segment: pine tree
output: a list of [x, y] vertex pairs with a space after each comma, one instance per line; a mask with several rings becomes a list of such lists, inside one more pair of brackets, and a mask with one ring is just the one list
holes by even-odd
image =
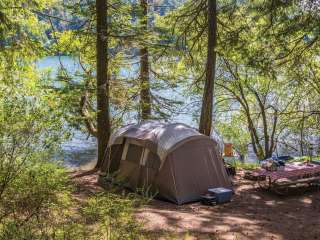
[[208, 15], [207, 19], [208, 23], [208, 37], [207, 56], [206, 71], [206, 75], [203, 93], [201, 112], [199, 126], [199, 132], [204, 134], [210, 136], [211, 132], [212, 124], [212, 119], [214, 88], [215, 81], [216, 63], [216, 50], [215, 50], [217, 43], [217, 7], [216, 0], [208, 0]]
[[97, 57], [97, 84], [96, 82], [97, 90], [97, 129], [98, 151], [98, 160], [96, 166], [98, 170], [103, 164], [105, 157], [107, 146], [111, 132], [111, 127], [109, 113], [109, 91], [108, 68], [108, 25], [107, 20], [108, 6], [108, 2], [105, 0], [96, 0], [97, 31], [96, 49]]
[[[149, 59], [149, 54], [148, 47], [143, 45], [140, 49], [140, 104], [140, 116], [141, 120], [146, 120], [151, 118], [152, 108], [150, 88], [150, 82]], [[147, 32], [148, 30], [148, 0], [140, 0], [140, 6], [142, 10], [141, 23], [143, 32]]]

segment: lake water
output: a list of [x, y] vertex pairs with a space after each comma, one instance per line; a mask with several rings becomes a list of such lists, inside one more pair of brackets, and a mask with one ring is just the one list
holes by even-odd
[[[96, 161], [97, 157], [96, 146], [96, 142], [95, 138], [91, 137], [84, 133], [77, 130], [73, 130], [73, 137], [69, 141], [62, 143], [62, 154], [59, 158], [63, 158], [64, 163], [67, 167], [72, 168], [89, 169], [93, 167]], [[51, 71], [51, 76], [54, 77], [57, 75], [58, 71], [61, 66], [68, 71], [69, 75], [76, 78], [75, 74], [78, 72], [81, 72], [81, 67], [77, 59], [67, 56], [54, 56], [41, 59], [36, 64], [39, 69], [43, 70], [47, 69]], [[170, 121], [181, 122], [188, 124], [192, 126], [196, 126], [196, 125], [191, 114], [190, 103], [193, 99], [183, 96], [182, 91], [163, 90], [160, 94], [167, 97], [170, 96], [170, 99], [181, 100], [186, 103], [181, 107], [183, 113], [176, 114], [171, 117]], [[130, 74], [135, 74], [137, 73], [128, 72], [122, 69], [121, 74], [124, 77]], [[132, 122], [134, 119], [127, 119], [127, 122]]]
[[[72, 130], [73, 136], [70, 140], [62, 144], [62, 155], [58, 158], [63, 159], [65, 165], [70, 168], [74, 168], [89, 169], [93, 167], [97, 159], [96, 144], [96, 138], [90, 137], [86, 134], [77, 130]], [[193, 119], [192, 114], [195, 110], [191, 103], [193, 100], [183, 95], [183, 89], [179, 89], [174, 91], [171, 89], [156, 93], [168, 98], [183, 101], [184, 104], [178, 114], [173, 115], [169, 120], [173, 122], [180, 122], [185, 123], [194, 127], [198, 127], [196, 123]], [[37, 62], [37, 67], [42, 70], [50, 68], [52, 77], [56, 76], [58, 70], [61, 66], [68, 71], [69, 75], [74, 77], [76, 79], [75, 73], [81, 72], [81, 67], [77, 59], [67, 56], [62, 56], [60, 57], [55, 56], [44, 58]], [[255, 162], [257, 161], [256, 157], [251, 148], [249, 148], [249, 153], [245, 160], [249, 162]], [[138, 74], [136, 66], [136, 71], [127, 72], [124, 68], [121, 72], [122, 77], [131, 77]], [[285, 155], [290, 154], [294, 156], [298, 153], [293, 153], [287, 150], [280, 148], [280, 153]], [[134, 122], [134, 119], [129, 117], [125, 122]]]
[[[89, 169], [93, 167], [97, 159], [96, 144], [96, 139], [87, 135], [88, 134], [76, 130], [72, 130], [73, 136], [70, 140], [62, 144], [62, 153], [59, 157], [67, 167], [72, 168]], [[168, 89], [156, 93], [171, 99], [179, 100], [184, 102], [179, 112], [171, 117], [169, 120], [173, 122], [182, 122], [194, 127], [198, 127], [192, 116], [192, 113], [195, 112], [195, 108], [191, 104], [194, 100], [183, 95], [183, 89], [177, 89], [173, 91], [172, 89]], [[52, 78], [56, 76], [58, 72], [58, 70], [61, 66], [69, 72], [67, 73], [76, 80], [77, 76], [75, 76], [77, 72], [81, 72], [81, 67], [77, 59], [67, 56], [56, 57], [58, 56], [53, 56], [51, 57], [47, 57], [42, 59], [36, 63], [38, 68], [43, 70], [46, 69], [50, 69]], [[128, 77], [137, 76], [138, 72], [138, 65], [135, 70], [129, 72], [124, 69], [121, 72], [122, 77]], [[256, 157], [251, 148], [248, 148], [249, 152], [246, 161], [251, 162], [255, 162], [257, 161]], [[293, 155], [297, 155], [297, 153], [293, 153], [287, 150], [280, 150], [280, 153], [285, 155], [289, 154]], [[129, 116], [126, 122], [134, 122], [134, 118]], [[135, 113], [130, 115], [132, 116], [136, 114]]]
[[[80, 131], [76, 130], [72, 130], [72, 138], [68, 141], [63, 143], [61, 147], [61, 152], [56, 158], [63, 161], [65, 165], [69, 168], [79, 168], [88, 169], [94, 166], [97, 158], [96, 141], [94, 137], [89, 137], [84, 133]], [[46, 57], [40, 60], [36, 63], [37, 67], [42, 70], [48, 70], [51, 72], [51, 76], [55, 77], [57, 74], [62, 65], [68, 72], [71, 76], [75, 76], [76, 72], [81, 70], [80, 64], [76, 59], [66, 56], [57, 57], [56, 55], [52, 57]]]

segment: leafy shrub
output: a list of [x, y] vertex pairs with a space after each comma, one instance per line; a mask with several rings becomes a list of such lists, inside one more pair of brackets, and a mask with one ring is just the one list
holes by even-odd
[[[56, 163], [48, 161], [56, 151], [60, 143], [65, 139], [64, 124], [56, 110], [54, 104], [56, 99], [49, 95], [36, 89], [32, 93], [26, 92], [15, 92], [7, 88], [5, 92], [0, 91], [0, 181], [0, 239], [6, 240], [33, 239], [38, 240], [47, 239], [63, 240], [92, 239], [138, 239], [139, 226], [133, 219], [132, 211], [137, 202], [133, 196], [123, 197], [113, 194], [103, 194], [93, 195], [88, 200], [86, 195], [81, 201], [73, 195], [73, 188], [66, 170]], [[0, 82], [0, 90], [2, 86]]]
[[23, 169], [19, 173], [7, 187], [0, 200], [1, 225], [0, 238], [3, 239], [42, 239], [47, 238], [54, 233], [52, 230], [59, 226], [57, 215], [61, 216], [66, 215], [65, 209], [70, 203], [70, 190], [67, 176], [63, 168], [55, 164], [47, 162], [41, 162]]
[[47, 162], [41, 162], [22, 170], [6, 189], [0, 201], [0, 239], [58, 239], [69, 240], [86, 239], [90, 240], [105, 239], [111, 240], [116, 239], [142, 239], [140, 224], [135, 220], [133, 215], [135, 207], [143, 203], [143, 199], [134, 194], [129, 194], [125, 196], [109, 192], [94, 194], [88, 197], [84, 196], [79, 200], [72, 195], [73, 188], [68, 176], [64, 168], [56, 164]]

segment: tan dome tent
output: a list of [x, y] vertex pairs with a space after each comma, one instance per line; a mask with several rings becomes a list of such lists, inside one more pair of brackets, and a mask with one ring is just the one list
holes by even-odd
[[184, 124], [176, 123], [170, 124], [155, 122], [145, 122], [140, 124], [130, 125], [119, 129], [112, 134], [108, 146], [110, 153], [110, 159], [108, 169], [109, 173], [116, 172], [119, 178], [126, 181], [129, 187], [134, 190], [138, 188], [149, 189], [153, 192], [157, 192], [159, 196], [166, 199], [179, 204], [200, 200], [200, 195], [206, 192], [208, 188], [221, 187], [230, 187], [231, 184], [217, 149], [218, 147], [216, 142], [208, 137], [201, 134], [196, 130]]

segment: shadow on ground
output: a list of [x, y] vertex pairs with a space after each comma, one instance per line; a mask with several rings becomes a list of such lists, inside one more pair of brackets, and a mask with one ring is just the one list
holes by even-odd
[[309, 189], [306, 192], [288, 196], [280, 196], [260, 190], [251, 181], [243, 180], [238, 177], [235, 180], [235, 194], [231, 203], [215, 206], [204, 206], [198, 203], [179, 206], [169, 203], [155, 200], [145, 207], [137, 211], [136, 216], [144, 222], [145, 230], [151, 233], [173, 233], [180, 234], [189, 233], [196, 236], [200, 239], [211, 239], [207, 236], [216, 236], [220, 239], [248, 239], [252, 240], [261, 239], [287, 239], [291, 240], [310, 239], [320, 239], [320, 192], [316, 189]]

